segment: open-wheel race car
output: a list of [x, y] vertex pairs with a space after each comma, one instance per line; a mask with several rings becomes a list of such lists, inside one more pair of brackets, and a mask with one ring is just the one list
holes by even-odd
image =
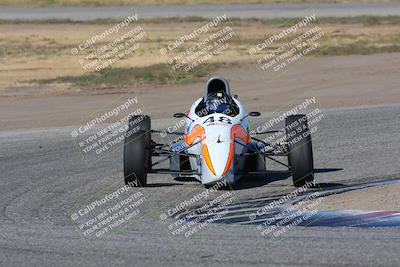
[[[249, 121], [249, 116], [260, 116], [260, 112], [253, 112], [247, 113], [237, 97], [231, 95], [228, 81], [221, 77], [212, 77], [206, 83], [204, 96], [195, 101], [187, 114], [181, 113], [174, 114], [174, 118], [181, 118], [185, 120], [185, 132], [177, 132], [159, 131], [151, 129], [151, 118], [146, 115], [132, 116], [129, 120], [129, 127], [125, 136], [124, 153], [124, 169], [125, 183], [134, 186], [147, 186], [147, 173], [166, 174], [183, 177], [193, 177], [206, 186], [210, 186], [220, 181], [224, 181], [231, 185], [235, 184], [239, 179], [253, 175], [260, 175], [275, 172], [266, 168], [266, 160], [272, 160], [286, 167], [292, 176], [294, 185], [298, 187], [314, 181], [313, 153], [312, 148], [311, 135], [308, 127], [306, 115], [290, 115], [285, 118], [285, 127], [280, 130], [258, 132], [252, 131], [250, 136]], [[284, 136], [282, 142], [271, 144], [253, 136], [273, 134], [280, 131]], [[154, 141], [152, 135], [161, 133], [172, 134], [176, 137], [174, 141], [163, 144]], [[156, 167], [165, 162], [169, 163], [169, 168]], [[281, 157], [287, 157], [287, 161], [282, 161]]]

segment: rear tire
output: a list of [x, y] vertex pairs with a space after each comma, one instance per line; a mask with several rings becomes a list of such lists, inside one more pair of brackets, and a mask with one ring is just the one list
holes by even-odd
[[286, 118], [286, 133], [288, 145], [288, 161], [292, 175], [293, 181], [294, 186], [299, 187], [303, 186], [307, 183], [312, 183], [314, 180], [314, 173], [313, 154], [312, 147], [311, 134], [308, 128], [307, 119], [305, 115], [293, 115]]
[[124, 178], [125, 184], [134, 187], [144, 187], [147, 183], [147, 173], [151, 168], [151, 122], [150, 117], [144, 115], [139, 116], [132, 116], [129, 120], [129, 127], [125, 136], [124, 151]]

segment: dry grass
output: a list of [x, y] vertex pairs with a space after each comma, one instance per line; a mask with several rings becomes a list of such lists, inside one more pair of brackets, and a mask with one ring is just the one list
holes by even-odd
[[29, 6], [71, 6], [75, 5], [88, 6], [126, 5], [161, 5], [184, 4], [203, 4], [205, 3], [210, 4], [249, 3], [318, 3], [371, 3], [394, 2], [399, 2], [399, 0], [329, 0], [325, 1], [319, 0], [219, 0], [218, 2], [211, 0], [0, 0], [0, 5]]
[[[353, 17], [322, 17], [318, 18], [318, 23], [325, 25], [351, 24], [355, 24], [359, 26], [395, 25], [400, 24], [400, 16], [355, 16]], [[0, 24], [11, 24], [9, 25], [18, 24], [87, 24], [91, 25], [96, 24], [104, 25], [111, 24], [115, 24], [121, 22], [121, 18], [105, 18], [107, 19], [83, 20], [57, 19], [31, 20], [0, 20]], [[238, 18], [234, 17], [229, 19], [230, 24], [236, 26], [251, 26], [255, 24], [262, 24], [275, 27], [288, 27], [298, 22], [301, 18]], [[192, 24], [199, 22], [207, 22], [210, 20], [206, 17], [192, 16], [185, 17], [177, 17], [159, 18], [143, 19], [139, 18], [139, 23], [154, 24], [186, 23]]]
[[[0, 30], [2, 34], [0, 38], [0, 89], [18, 85], [24, 82], [35, 80], [46, 80], [58, 82], [75, 82], [81, 87], [80, 80], [93, 78], [92, 74], [85, 71], [78, 62], [85, 54], [71, 55], [71, 49], [84, 42], [90, 37], [101, 32], [114, 24], [62, 23], [64, 24], [0, 24]], [[326, 33], [326, 37], [321, 42], [321, 47], [318, 52], [321, 55], [335, 55], [366, 54], [386, 52], [400, 52], [400, 28], [398, 24], [399, 18], [394, 18], [383, 23], [379, 21], [375, 23], [336, 23], [325, 21], [321, 26]], [[144, 83], [159, 82], [166, 82], [159, 78], [166, 73], [164, 68], [169, 57], [160, 55], [160, 49], [175, 40], [180, 36], [191, 32], [196, 28], [204, 24], [204, 21], [171, 21], [160, 23], [160, 21], [144, 21], [140, 22], [147, 35], [141, 42], [142, 47], [131, 55], [126, 57], [112, 66], [118, 70], [112, 73], [112, 78], [119, 80], [120, 74], [130, 75], [140, 80]], [[229, 42], [229, 49], [220, 55], [212, 58], [207, 63], [214, 67], [222, 63], [239, 63], [245, 61], [255, 61], [248, 55], [248, 49], [272, 34], [280, 32], [285, 27], [285, 23], [275, 23], [259, 20], [236, 20], [228, 22], [237, 36]], [[95, 47], [100, 47], [113, 39], [115, 35], [100, 42]], [[207, 67], [191, 77], [195, 79], [198, 75], [206, 75]], [[186, 45], [191, 45], [195, 41], [199, 41], [201, 37], [189, 41]], [[160, 75], [152, 75], [148, 73], [157, 69]], [[93, 52], [97, 48], [93, 47], [88, 52]], [[176, 72], [175, 77], [181, 77]], [[132, 79], [125, 79], [127, 83]]]

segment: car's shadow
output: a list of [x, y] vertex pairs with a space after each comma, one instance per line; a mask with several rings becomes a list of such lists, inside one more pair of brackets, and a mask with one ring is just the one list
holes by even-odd
[[180, 182], [194, 182], [199, 181], [196, 178], [192, 177], [175, 177], [174, 180]]
[[226, 188], [222, 188], [222, 190], [240, 190], [258, 187], [260, 187], [273, 182], [281, 180], [284, 180], [290, 177], [290, 173], [288, 172], [283, 172], [281, 173], [268, 173], [261, 175], [243, 176], [235, 185], [231, 186], [227, 186]]
[[[226, 186], [225, 188], [221, 188], [221, 190], [240, 190], [254, 188], [263, 186], [273, 182], [287, 179], [292, 176], [289, 171], [277, 172], [279, 173], [273, 172], [260, 175], [245, 176], [240, 180], [233, 186]], [[314, 186], [314, 188], [319, 189], [329, 188], [342, 186], [344, 184], [334, 183], [319, 183]], [[315, 169], [315, 173], [323, 173], [334, 172], [344, 170], [341, 168], [319, 168]]]
[[313, 171], [315, 171], [315, 173], [323, 173], [334, 172], [343, 170], [343, 168], [317, 168]]
[[149, 183], [151, 184], [146, 184], [145, 188], [146, 187], [163, 187], [174, 186], [183, 185], [183, 183]]
[[[292, 176], [289, 171], [281, 171], [279, 172], [274, 172], [268, 173], [261, 175], [257, 175], [245, 176], [233, 186], [228, 186], [220, 188], [220, 190], [240, 190], [254, 188], [263, 186], [273, 182], [287, 179]], [[318, 183], [313, 187], [316, 189], [330, 189], [334, 187], [338, 187], [343, 186], [343, 184], [337, 183]], [[316, 168], [314, 173], [326, 173], [340, 171], [344, 169], [340, 168]], [[192, 177], [174, 177], [174, 181], [179, 182], [199, 182], [196, 178]], [[160, 183], [156, 184], [149, 184], [146, 186], [152, 187], [167, 186], [180, 185], [184, 185], [181, 183]]]

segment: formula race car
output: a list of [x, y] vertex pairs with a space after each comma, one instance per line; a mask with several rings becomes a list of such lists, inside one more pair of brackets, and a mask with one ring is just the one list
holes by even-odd
[[[247, 113], [236, 95], [232, 96], [228, 82], [223, 77], [212, 77], [206, 83], [204, 96], [195, 101], [187, 114], [181, 113], [174, 114], [174, 118], [182, 118], [186, 124], [184, 132], [152, 130], [150, 117], [146, 115], [132, 116], [129, 120], [129, 128], [125, 135], [124, 152], [124, 169], [125, 183], [132, 186], [146, 186], [148, 173], [170, 174], [181, 177], [193, 177], [207, 187], [223, 181], [233, 186], [239, 179], [253, 175], [259, 175], [274, 172], [266, 169], [266, 159], [272, 160], [286, 167], [292, 175], [294, 186], [299, 187], [314, 181], [313, 155], [311, 138], [306, 115], [290, 115], [285, 118], [285, 125], [284, 129], [261, 132], [250, 131], [248, 117], [253, 116], [260, 116], [260, 112], [251, 112]], [[275, 134], [282, 131], [284, 137], [281, 142], [272, 144], [254, 136], [259, 135], [268, 135]], [[175, 139], [170, 142], [158, 143], [153, 140], [163, 134], [174, 135]], [[168, 163], [169, 168], [161, 168], [156, 166]], [[278, 157], [287, 157], [287, 163], [281, 161]]]

